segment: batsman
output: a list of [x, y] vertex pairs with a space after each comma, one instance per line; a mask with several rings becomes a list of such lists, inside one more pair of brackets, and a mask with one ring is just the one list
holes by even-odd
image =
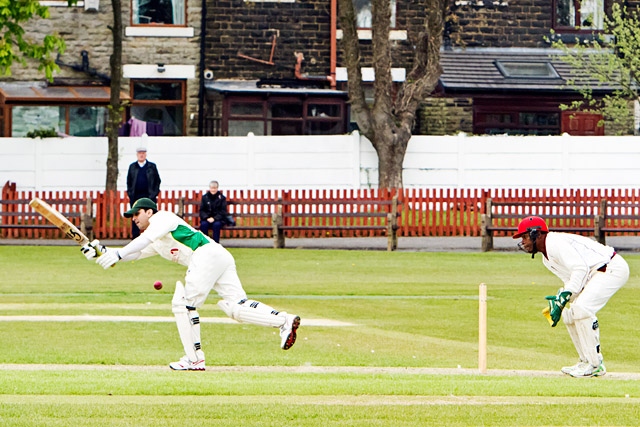
[[82, 247], [82, 251], [88, 260], [93, 260], [106, 270], [120, 261], [131, 261], [157, 255], [187, 267], [184, 285], [178, 280], [172, 302], [172, 308], [185, 354], [180, 360], [169, 364], [172, 370], [205, 371], [205, 355], [201, 347], [200, 323], [198, 310], [204, 303], [211, 290], [215, 290], [222, 299], [217, 303], [225, 314], [237, 321], [264, 326], [276, 327], [280, 329], [281, 348], [287, 350], [295, 343], [297, 330], [300, 323], [300, 316], [278, 311], [267, 305], [248, 298], [239, 279], [234, 258], [227, 250], [171, 212], [158, 210], [156, 203], [146, 197], [137, 200], [124, 216], [133, 220], [143, 233], [122, 248], [107, 248], [94, 241]]
[[606, 305], [609, 300], [629, 279], [629, 268], [627, 263], [612, 247], [601, 244], [585, 236], [558, 232], [550, 232], [546, 223], [541, 217], [529, 216], [519, 223], [517, 232], [512, 238], [521, 240], [518, 245], [520, 249], [535, 256], [539, 251], [542, 255], [542, 262], [552, 272], [561, 279], [564, 285], [556, 295], [546, 297], [549, 306], [543, 311], [550, 320], [551, 327], [555, 327], [562, 317], [579, 357], [579, 361], [575, 365], [563, 367], [562, 372], [573, 377], [592, 377], [605, 375], [606, 371], [600, 347], [599, 324], [596, 315]]

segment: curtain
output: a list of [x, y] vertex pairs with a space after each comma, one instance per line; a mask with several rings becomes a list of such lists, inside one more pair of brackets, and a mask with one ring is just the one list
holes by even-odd
[[173, 23], [177, 25], [186, 25], [185, 18], [185, 0], [172, 0], [173, 8]]

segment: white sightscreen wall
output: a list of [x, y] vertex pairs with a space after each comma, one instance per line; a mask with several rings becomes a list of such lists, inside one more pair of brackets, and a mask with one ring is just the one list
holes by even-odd
[[[119, 168], [118, 189], [126, 190], [126, 174], [129, 164], [136, 160], [135, 148], [140, 145], [148, 146], [148, 160], [157, 163], [162, 181], [161, 190], [206, 190], [210, 179], [218, 180], [224, 189], [376, 188], [378, 183], [377, 156], [370, 142], [356, 133], [350, 135], [328, 136], [174, 137], [123, 137], [119, 139]], [[404, 187], [481, 188], [530, 188], [639, 187], [640, 137], [502, 136], [413, 136], [404, 157]], [[15, 182], [20, 190], [104, 190], [106, 174], [107, 138], [54, 138], [50, 139], [0, 138], [0, 184], [10, 181]]]

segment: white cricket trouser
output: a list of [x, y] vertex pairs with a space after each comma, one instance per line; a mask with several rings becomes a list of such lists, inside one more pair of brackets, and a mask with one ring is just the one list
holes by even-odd
[[237, 273], [235, 261], [232, 255], [223, 247], [217, 244], [210, 243], [198, 248], [192, 255], [185, 278], [185, 299], [188, 306], [202, 307], [212, 289], [216, 291], [222, 299], [234, 303], [247, 298]]
[[609, 300], [627, 281], [629, 277], [629, 268], [627, 262], [619, 255], [615, 255], [607, 265], [605, 272], [595, 272], [592, 277], [587, 283], [581, 293], [571, 302], [571, 306], [579, 306], [594, 316], [606, 305]]

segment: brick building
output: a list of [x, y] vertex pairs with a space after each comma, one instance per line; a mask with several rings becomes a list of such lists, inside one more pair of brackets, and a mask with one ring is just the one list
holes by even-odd
[[[64, 134], [83, 136], [103, 136], [110, 94], [109, 85], [110, 77], [109, 58], [112, 51], [112, 36], [108, 27], [113, 21], [111, 1], [87, 0], [78, 2], [76, 6], [68, 7], [66, 0], [41, 2], [49, 7], [50, 19], [32, 19], [24, 29], [31, 38], [40, 39], [47, 34], [58, 33], [64, 38], [67, 48], [59, 58], [60, 72], [55, 75], [54, 82], [46, 82], [35, 66], [25, 68], [16, 63], [13, 68], [13, 75], [0, 80], [0, 136], [24, 136], [29, 130], [53, 128]], [[201, 5], [195, 1], [178, 0], [122, 0], [124, 33], [123, 44], [123, 81], [121, 98], [130, 100], [131, 104], [126, 113], [126, 120], [133, 118], [148, 123], [148, 133], [156, 135], [196, 135], [198, 127], [199, 80], [197, 74], [200, 58]]]
[[[459, 132], [482, 134], [494, 133], [556, 135], [566, 132], [583, 135], [599, 135], [616, 131], [611, 124], [598, 126], [601, 116], [561, 111], [559, 106], [583, 98], [566, 80], [577, 72], [560, 59], [559, 51], [551, 49], [549, 39], [558, 38], [569, 44], [576, 39], [592, 39], [594, 33], [602, 30], [606, 13], [614, 0], [450, 0], [441, 58], [443, 71], [438, 88], [420, 109], [414, 134], [449, 134]], [[241, 135], [249, 131], [264, 135], [284, 133], [338, 133], [350, 126], [348, 118], [343, 125], [309, 125], [312, 111], [318, 111], [318, 96], [324, 96], [325, 113], [348, 116], [348, 104], [344, 102], [347, 78], [340, 49], [341, 33], [334, 0], [272, 2], [252, 1], [207, 2], [207, 13], [205, 61], [211, 79], [206, 82], [206, 135]], [[411, 64], [416, 37], [424, 24], [425, 1], [399, 1], [392, 1], [392, 62], [394, 80], [401, 83]], [[353, 1], [357, 8], [365, 85], [372, 82], [370, 14], [367, 18], [366, 1]], [[593, 87], [595, 96], [607, 94], [616, 88], [598, 83], [586, 74], [580, 82]], [[630, 9], [637, 8], [637, 2], [624, 2]], [[276, 121], [288, 121], [287, 126], [277, 126]]]
[[[351, 130], [347, 91], [347, 75], [341, 52], [342, 33], [337, 18], [337, 0], [122, 0], [124, 28], [122, 97], [132, 101], [125, 118], [149, 122], [149, 131], [170, 135], [229, 135], [340, 134]], [[613, 0], [450, 0], [441, 58], [443, 72], [437, 89], [420, 108], [414, 134], [450, 134], [462, 131], [470, 133], [581, 134], [611, 133], [612, 129], [595, 126], [599, 117], [561, 113], [559, 105], [581, 97], [566, 82], [566, 76], [574, 71], [555, 56], [546, 38], [553, 36], [568, 41], [590, 37], [602, 28], [604, 15]], [[0, 131], [2, 136], [22, 136], [36, 123], [73, 135], [103, 135], [109, 92], [109, 58], [112, 40], [108, 27], [113, 19], [110, 1], [81, 0], [76, 7], [67, 7], [65, 0], [41, 2], [50, 6], [51, 19], [31, 22], [26, 30], [36, 38], [55, 31], [63, 35], [68, 48], [60, 58], [61, 69], [53, 84], [46, 83], [33, 67], [25, 70], [16, 65], [13, 77], [0, 80]], [[425, 0], [404, 1], [391, 0], [392, 77], [400, 85], [411, 65], [416, 38], [424, 23]], [[373, 75], [369, 1], [356, 0], [356, 5], [366, 98], [371, 98]], [[640, 1], [624, 1], [630, 9], [637, 9]], [[597, 89], [604, 94], [613, 88], [605, 86]]]
[[[249, 1], [236, 0], [223, 2], [208, 1], [205, 34], [205, 63], [211, 78], [206, 81], [205, 126], [204, 133], [210, 135], [242, 135], [249, 131], [261, 135], [274, 135], [283, 133], [308, 134], [344, 133], [351, 128], [346, 89], [347, 72], [342, 62], [340, 43], [342, 35], [337, 18], [337, 0], [282, 1], [276, 2], [255, 0]], [[414, 42], [423, 22], [425, 1], [402, 1], [391, 0], [392, 15], [391, 30], [394, 81], [402, 82], [413, 55]], [[369, 1], [359, 1], [355, 3], [359, 22], [362, 54], [363, 77], [367, 90], [373, 87]]]
[[[607, 84], [599, 84], [595, 78], [570, 67], [561, 57], [562, 52], [551, 49], [549, 40], [561, 39], [567, 46], [578, 40], [592, 40], [595, 32], [602, 32], [605, 14], [609, 11], [614, 0], [498, 0], [493, 1], [471, 0], [453, 0], [451, 6], [441, 59], [443, 71], [435, 99], [429, 100], [421, 111], [418, 133], [430, 134], [463, 132], [488, 135], [493, 133], [555, 135], [567, 132], [576, 135], [593, 135], [612, 134], [620, 130], [610, 123], [598, 127], [601, 116], [560, 110], [559, 104], [569, 105], [573, 100], [583, 98], [566, 80], [581, 74], [579, 83], [592, 88], [596, 97], [611, 93], [615, 88]], [[623, 2], [631, 10], [637, 9], [637, 2]], [[634, 133], [631, 127], [623, 133]]]

